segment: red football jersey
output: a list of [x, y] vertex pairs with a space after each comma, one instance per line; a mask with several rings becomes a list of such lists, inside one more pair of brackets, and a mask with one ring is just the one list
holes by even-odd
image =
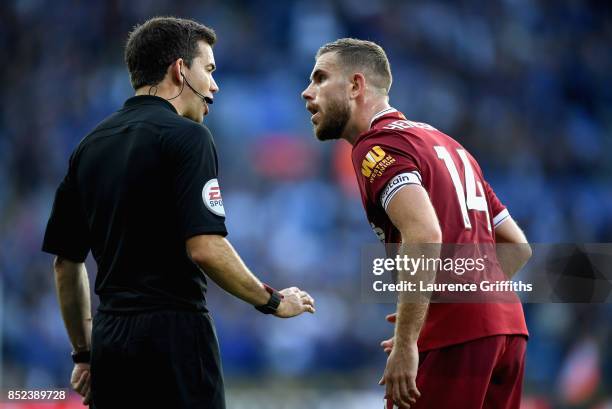
[[[441, 227], [443, 243], [495, 243], [495, 228], [511, 216], [484, 179], [478, 163], [457, 141], [427, 124], [406, 120], [403, 114], [390, 107], [376, 114], [372, 120], [370, 130], [360, 135], [353, 146], [352, 159], [367, 217], [376, 235], [385, 243], [401, 243], [401, 235], [387, 216], [385, 209], [396, 192], [406, 184], [419, 184], [425, 188], [435, 209]], [[420, 351], [452, 345], [487, 336], [505, 334], [528, 334], [521, 305], [517, 298], [516, 303], [431, 303], [418, 343]]]

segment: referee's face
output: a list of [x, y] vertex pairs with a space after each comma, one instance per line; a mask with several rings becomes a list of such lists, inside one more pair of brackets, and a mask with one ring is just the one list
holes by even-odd
[[[204, 41], [200, 41], [198, 45], [199, 47], [199, 54], [192, 62], [191, 67], [183, 66], [183, 73], [187, 81], [186, 88], [192, 88], [199, 93], [208, 98], [213, 99], [215, 94], [219, 89], [213, 77], [213, 73], [216, 67], [212, 47]], [[209, 110], [208, 104], [199, 96], [194, 92], [183, 92], [183, 116], [198, 122], [202, 122], [204, 116], [208, 114]]]

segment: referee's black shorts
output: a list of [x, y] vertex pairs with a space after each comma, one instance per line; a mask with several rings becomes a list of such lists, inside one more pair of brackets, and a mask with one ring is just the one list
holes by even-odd
[[92, 408], [99, 409], [145, 408], [190, 409], [225, 409], [224, 385], [216, 333], [210, 317], [207, 313], [182, 311], [157, 311], [135, 314], [119, 314], [98, 312], [93, 320], [91, 370], [92, 380]]

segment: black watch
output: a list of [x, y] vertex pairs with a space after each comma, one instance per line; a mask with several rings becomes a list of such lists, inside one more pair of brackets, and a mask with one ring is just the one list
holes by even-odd
[[263, 284], [266, 290], [270, 294], [270, 298], [267, 303], [267, 304], [259, 306], [254, 306], [257, 310], [265, 314], [274, 314], [276, 313], [282, 299], [283, 299], [283, 295], [273, 288], [265, 284]]
[[90, 355], [91, 355], [89, 350], [85, 350], [85, 351], [74, 352], [74, 351], [71, 353], [72, 359], [75, 364], [78, 363], [90, 363]]

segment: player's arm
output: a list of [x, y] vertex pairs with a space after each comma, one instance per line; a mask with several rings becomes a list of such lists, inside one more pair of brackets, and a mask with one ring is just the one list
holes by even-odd
[[[417, 342], [429, 305], [428, 301], [424, 296], [420, 303], [402, 302], [401, 295], [398, 303], [394, 339], [394, 346], [388, 360], [381, 384], [387, 384], [387, 396], [392, 397], [395, 402], [404, 405], [408, 405], [421, 395], [416, 388], [416, 377], [418, 366], [418, 353]], [[439, 256], [442, 235], [436, 213], [426, 191], [421, 185], [412, 184], [403, 187], [392, 197], [387, 206], [386, 211], [391, 221], [400, 232], [402, 239], [399, 256], [435, 258]], [[414, 277], [425, 282], [433, 282], [435, 278], [435, 272], [417, 271]], [[411, 278], [401, 276], [406, 272], [398, 271], [398, 281]]]
[[[187, 252], [191, 259], [214, 281], [227, 292], [255, 306], [265, 305], [271, 297], [260, 280], [248, 269], [229, 241], [220, 235], [206, 235], [199, 235], [189, 238], [186, 242]], [[315, 313], [314, 301], [309, 294], [294, 287], [280, 291], [283, 297], [275, 315], [285, 318], [294, 316], [306, 312]]]
[[525, 265], [532, 255], [532, 250], [525, 235], [516, 222], [512, 218], [508, 216], [503, 222], [495, 227], [495, 239], [497, 244], [496, 251], [498, 260], [506, 276], [510, 279]]
[[[401, 256], [418, 258], [422, 256], [436, 258], [439, 254], [439, 246], [427, 245], [431, 243], [437, 244], [441, 243], [441, 232], [437, 216], [426, 191], [422, 186], [414, 184], [403, 187], [391, 200], [386, 210], [391, 221], [400, 232], [402, 237]], [[396, 345], [403, 344], [416, 343], [429, 303], [399, 303], [398, 308], [395, 338]], [[428, 279], [432, 282], [436, 278], [429, 275]], [[398, 281], [403, 278], [398, 274]]]

